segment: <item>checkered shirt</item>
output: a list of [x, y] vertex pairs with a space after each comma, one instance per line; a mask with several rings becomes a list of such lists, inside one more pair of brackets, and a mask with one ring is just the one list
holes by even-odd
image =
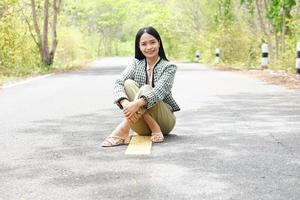
[[[175, 75], [177, 68], [177, 66], [161, 58], [154, 67], [153, 71], [152, 84], [153, 90], [149, 91], [142, 95], [142, 96], [146, 101], [145, 109], [149, 109], [159, 102], [162, 101], [169, 105], [172, 109], [173, 112], [181, 110], [174, 99], [173, 99], [171, 90], [174, 80]], [[134, 80], [138, 85], [140, 87], [148, 83], [148, 81], [146, 60], [144, 58], [143, 60], [133, 59], [132, 63], [126, 67], [126, 69], [122, 72], [121, 77], [116, 80], [113, 91], [114, 95], [114, 100], [117, 105], [122, 109], [120, 102], [123, 99], [128, 99], [125, 92], [124, 85], [125, 80], [130, 79]]]

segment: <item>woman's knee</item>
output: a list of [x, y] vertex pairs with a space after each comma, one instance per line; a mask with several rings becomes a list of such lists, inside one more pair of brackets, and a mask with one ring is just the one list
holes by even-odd
[[151, 86], [152, 85], [144, 85], [140, 88], [141, 94], [145, 94], [144, 93], [149, 91], [153, 89]]
[[172, 120], [166, 125], [161, 127], [161, 132], [162, 130], [163, 135], [169, 135], [172, 130], [174, 129], [176, 122], [176, 120]]
[[125, 79], [124, 86], [126, 88], [133, 86], [138, 84], [134, 81], [135, 80], [130, 79], [127, 79], [126, 81]]

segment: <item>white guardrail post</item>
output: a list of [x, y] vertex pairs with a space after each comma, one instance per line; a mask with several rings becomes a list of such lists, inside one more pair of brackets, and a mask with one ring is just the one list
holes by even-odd
[[198, 49], [195, 54], [195, 62], [199, 63], [200, 61], [200, 52]]
[[218, 48], [216, 48], [215, 53], [215, 63], [219, 63], [220, 61], [220, 49]]
[[261, 65], [262, 69], [267, 69], [268, 67], [268, 44], [264, 43], [261, 48], [262, 48], [262, 56]]
[[297, 51], [296, 58], [296, 70], [299, 75], [300, 73], [300, 40], [297, 44], [296, 51]]

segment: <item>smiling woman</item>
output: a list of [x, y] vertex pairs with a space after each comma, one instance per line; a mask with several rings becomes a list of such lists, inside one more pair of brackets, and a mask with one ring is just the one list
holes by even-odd
[[129, 142], [129, 130], [132, 129], [139, 135], [151, 135], [151, 141], [158, 143], [164, 141], [164, 135], [169, 134], [175, 125], [176, 119], [174, 113], [175, 111], [179, 111], [180, 109], [175, 100], [173, 99], [171, 91], [177, 67], [176, 65], [170, 63], [166, 57], [161, 39], [159, 33], [152, 27], [140, 28], [136, 36], [135, 45], [135, 58], [132, 63], [132, 64], [127, 67], [116, 81], [114, 88], [114, 94], [115, 102], [122, 110], [124, 115], [124, 119], [110, 135], [106, 138], [102, 144], [103, 147], [108, 147], [126, 144]]

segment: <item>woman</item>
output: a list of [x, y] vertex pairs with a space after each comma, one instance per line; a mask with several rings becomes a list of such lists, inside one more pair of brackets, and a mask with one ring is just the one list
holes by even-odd
[[159, 33], [152, 27], [140, 28], [136, 36], [135, 45], [135, 58], [132, 63], [124, 70], [119, 79], [117, 79], [114, 88], [114, 94], [115, 102], [122, 110], [125, 117], [124, 119], [111, 134], [111, 135], [106, 138], [102, 144], [103, 147], [110, 147], [124, 144], [128, 144], [130, 128], [134, 130], [137, 134], [146, 136], [151, 135], [151, 140], [156, 143], [163, 142], [164, 140], [164, 135], [169, 134], [174, 127], [176, 119], [173, 112], [181, 110], [172, 96], [171, 90], [177, 68], [177, 66], [168, 62]]

